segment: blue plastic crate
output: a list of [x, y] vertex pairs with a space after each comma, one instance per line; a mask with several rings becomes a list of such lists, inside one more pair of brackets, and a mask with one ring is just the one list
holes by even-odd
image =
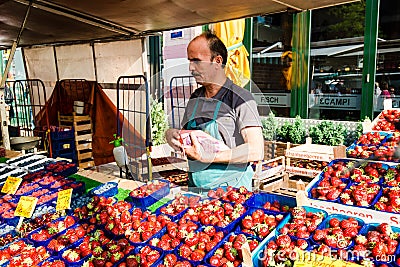
[[[380, 135], [382, 139], [383, 136], [383, 138], [380, 142], [380, 144], [376, 145], [367, 145], [361, 144], [360, 145], [359, 140], [361, 136], [356, 140], [353, 143], [353, 145], [364, 146], [376, 146], [378, 147], [387, 140], [390, 135], [391, 137], [391, 134], [384, 132], [379, 132], [379, 136]], [[370, 132], [373, 134], [377, 132], [375, 131]], [[363, 135], [366, 134], [365, 132]]]
[[[112, 197], [118, 194], [118, 183], [114, 182], [109, 182], [102, 184], [94, 188], [89, 191], [89, 194], [93, 196], [98, 195], [96, 196]], [[110, 187], [107, 189], [103, 189], [107, 187], [108, 186]]]
[[266, 202], [270, 202], [271, 204], [275, 201], [278, 201], [280, 205], [286, 205], [290, 207], [297, 207], [296, 198], [272, 193], [257, 193], [259, 194], [255, 194], [244, 203], [245, 206], [259, 208], [263, 208], [263, 207]]
[[[153, 193], [152, 194], [142, 198], [134, 197], [133, 197], [131, 193], [129, 196], [131, 200], [134, 204], [135, 206], [140, 208], [145, 209], [160, 200], [166, 196], [170, 193], [170, 184], [168, 180], [161, 180], [161, 179], [157, 181], [160, 181], [166, 184], [158, 190]], [[142, 185], [139, 189], [144, 187]]]
[[67, 149], [71, 149], [74, 150], [75, 148], [75, 139], [73, 138], [69, 139], [64, 139], [56, 140], [52, 140], [52, 147], [53, 151], [58, 151]]
[[[47, 165], [46, 168], [47, 171], [51, 172], [56, 176], [62, 176], [67, 177], [77, 172], [78, 171], [78, 167], [76, 163], [72, 163], [67, 161], [57, 161], [56, 163]], [[69, 167], [61, 171], [58, 171], [56, 168], [57, 164], [65, 165], [69, 165]], [[76, 160], [76, 155], [74, 152], [74, 156]]]
[[58, 158], [70, 159], [74, 162], [78, 161], [77, 160], [77, 158], [75, 150], [71, 149], [64, 149], [66, 150], [57, 151], [53, 152], [53, 158]]
[[63, 131], [51, 131], [50, 134], [51, 140], [55, 140], [70, 139], [75, 138], [75, 133], [73, 127], [69, 130]]

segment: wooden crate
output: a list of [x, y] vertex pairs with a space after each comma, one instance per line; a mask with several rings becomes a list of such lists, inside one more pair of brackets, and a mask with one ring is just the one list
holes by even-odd
[[286, 150], [293, 147], [299, 146], [299, 144], [296, 144], [288, 142], [270, 141], [264, 141], [264, 160], [268, 160], [282, 156], [285, 156]]
[[260, 186], [260, 190], [264, 192], [272, 192], [278, 194], [294, 197], [296, 197], [297, 192], [300, 190], [304, 190], [305, 186], [310, 182], [308, 181], [298, 180], [293, 177], [292, 177], [285, 173], [281, 176], [277, 177], [272, 177], [267, 180], [263, 181]]
[[74, 112], [72, 116], [70, 115], [59, 115], [59, 123], [60, 127], [73, 127], [75, 135], [75, 141], [77, 157], [78, 164], [79, 168], [84, 169], [90, 168], [95, 166], [93, 158], [92, 145], [92, 135], [93, 127], [90, 115], [78, 115]]
[[254, 179], [257, 179], [261, 181], [271, 177], [284, 175], [283, 174], [285, 170], [285, 159], [284, 155], [273, 159], [260, 161], [256, 164], [255, 169]]

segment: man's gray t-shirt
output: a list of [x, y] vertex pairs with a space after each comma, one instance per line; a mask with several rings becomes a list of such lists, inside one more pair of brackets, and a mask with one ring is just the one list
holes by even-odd
[[254, 98], [250, 92], [236, 85], [228, 78], [221, 89], [213, 98], [205, 98], [205, 88], [203, 87], [198, 88], [191, 96], [185, 111], [182, 121], [183, 128], [186, 129], [187, 127], [188, 120], [190, 120], [197, 100], [199, 100], [198, 106], [196, 110], [194, 118], [197, 125], [206, 123], [212, 120], [217, 106], [218, 100], [222, 102], [220, 109], [217, 116], [218, 130], [225, 144], [231, 148], [238, 146], [244, 143], [243, 137], [240, 132], [243, 128], [250, 127], [260, 127], [262, 126], [256, 104]]

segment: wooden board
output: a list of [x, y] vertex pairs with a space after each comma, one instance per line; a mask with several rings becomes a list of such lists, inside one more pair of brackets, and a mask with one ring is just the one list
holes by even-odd
[[91, 134], [77, 135], [75, 136], [75, 140], [76, 142], [83, 141], [91, 141], [92, 139], [92, 134], [90, 133]]
[[90, 168], [95, 166], [94, 162], [92, 159], [91, 161], [83, 162], [79, 162], [79, 168], [82, 169]]
[[346, 147], [341, 145], [342, 146], [332, 146], [312, 144], [305, 144], [286, 150], [286, 157], [295, 158], [299, 158], [313, 160], [322, 161], [326, 161], [328, 162], [336, 158], [345, 158], [346, 156], [345, 151]]
[[90, 122], [89, 124], [79, 125], [75, 125], [74, 128], [76, 132], [83, 131], [87, 131], [92, 130], [92, 126]]
[[87, 152], [83, 153], [80, 153], [80, 151], [78, 151], [78, 161], [85, 160], [83, 159], [88, 159], [92, 158], [92, 151]]
[[22, 155], [22, 152], [21, 151], [7, 150], [6, 149], [6, 153], [5, 157], [8, 158], [14, 158]]
[[88, 143], [81, 144], [77, 144], [76, 146], [76, 150], [81, 151], [79, 150], [92, 149], [92, 142], [88, 142]]

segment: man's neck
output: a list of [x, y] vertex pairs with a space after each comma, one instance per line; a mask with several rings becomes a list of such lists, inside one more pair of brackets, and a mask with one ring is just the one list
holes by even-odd
[[225, 84], [227, 78], [225, 75], [223, 78], [219, 79], [219, 81], [210, 84], [204, 85], [205, 89], [205, 97], [208, 98], [214, 97], [221, 89], [224, 84]]

